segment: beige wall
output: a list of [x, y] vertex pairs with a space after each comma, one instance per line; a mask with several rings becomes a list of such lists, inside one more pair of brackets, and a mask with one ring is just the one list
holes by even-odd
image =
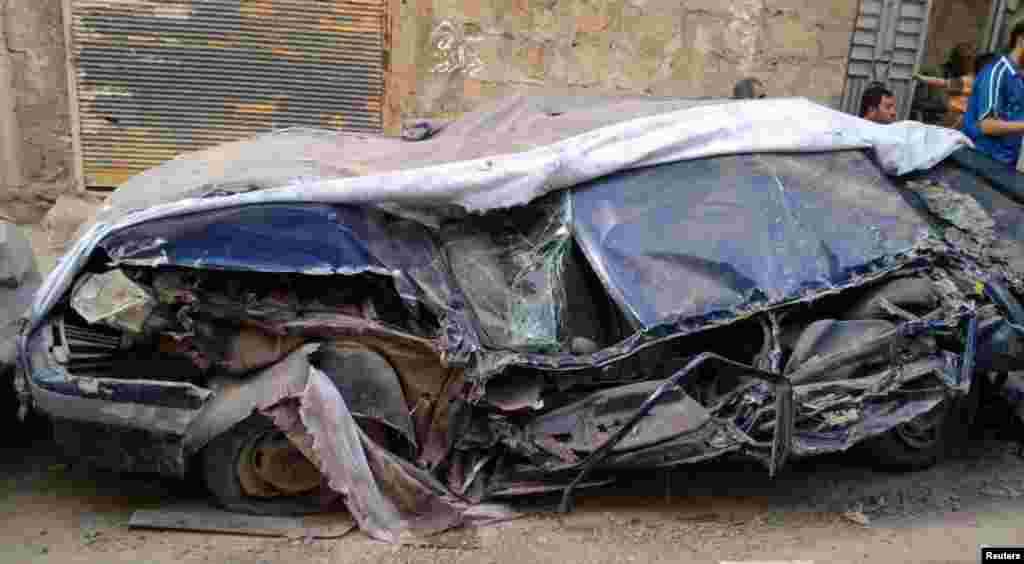
[[36, 222], [60, 194], [72, 189], [70, 182], [72, 165], [63, 30], [61, 16], [61, 2], [57, 0], [0, 0], [7, 58], [10, 70], [10, 88], [13, 93], [18, 129], [15, 135], [20, 141], [19, 151], [22, 186], [4, 186], [0, 192], [0, 214], [22, 222]]
[[764, 79], [771, 95], [800, 95], [833, 104], [842, 93], [846, 59], [858, 4], [855, 0], [396, 0], [390, 107], [393, 116], [425, 115], [450, 116], [474, 107], [478, 102], [514, 91], [552, 87], [679, 96], [728, 96], [735, 81], [747, 75]]

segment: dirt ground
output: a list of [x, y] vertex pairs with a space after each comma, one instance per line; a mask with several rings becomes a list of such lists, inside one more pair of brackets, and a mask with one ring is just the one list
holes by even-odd
[[709, 463], [663, 473], [629, 475], [615, 486], [580, 493], [576, 511], [564, 517], [550, 511], [553, 499], [532, 500], [537, 512], [510, 522], [441, 536], [439, 543], [449, 547], [393, 546], [371, 540], [357, 530], [339, 539], [314, 540], [132, 529], [127, 526], [132, 512], [202, 495], [193, 485], [146, 476], [122, 475], [84, 468], [62, 460], [57, 448], [43, 438], [22, 447], [4, 449], [0, 500], [0, 562], [107, 563], [195, 563], [270, 564], [296, 562], [410, 564], [441, 562], [476, 564], [571, 563], [809, 561], [818, 562], [976, 562], [979, 544], [1024, 544], [1024, 459], [1018, 456], [1016, 446], [991, 437], [931, 470], [910, 474], [879, 473], [851, 454], [797, 462], [772, 480], [761, 467], [737, 461]]

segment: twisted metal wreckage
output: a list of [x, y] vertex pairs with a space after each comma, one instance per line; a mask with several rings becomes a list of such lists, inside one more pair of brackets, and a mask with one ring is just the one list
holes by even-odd
[[107, 466], [182, 476], [195, 461], [216, 499], [226, 508], [253, 513], [300, 513], [345, 505], [368, 535], [390, 541], [515, 515], [492, 501], [544, 491], [563, 492], [563, 510], [577, 487], [606, 483], [622, 469], [672, 466], [734, 453], [760, 459], [775, 474], [787, 460], [867, 444], [887, 462], [919, 467], [936, 461], [949, 423], [990, 395], [1018, 393], [1022, 278], [1022, 208], [955, 161], [966, 140], [955, 131], [909, 123], [881, 127], [801, 100], [706, 101], [701, 100], [512, 98], [442, 127], [426, 122], [407, 130], [412, 141], [292, 129], [182, 157], [136, 177], [120, 188], [39, 291], [19, 343], [24, 400], [50, 415], [65, 450]]

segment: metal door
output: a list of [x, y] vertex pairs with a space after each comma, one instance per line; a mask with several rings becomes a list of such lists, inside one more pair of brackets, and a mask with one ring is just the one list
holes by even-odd
[[931, 0], [861, 0], [856, 26], [852, 37], [845, 85], [841, 109], [856, 116], [859, 112], [862, 94], [868, 85], [874, 81], [882, 82], [896, 95], [898, 106], [898, 119], [907, 119], [913, 99], [915, 87], [913, 75], [923, 56], [926, 40]]
[[70, 58], [72, 94], [77, 105], [76, 141], [84, 183], [88, 186], [116, 186], [133, 175], [183, 153], [282, 127], [307, 126], [370, 132], [382, 131], [386, 10], [386, 0], [65, 0], [72, 47]]

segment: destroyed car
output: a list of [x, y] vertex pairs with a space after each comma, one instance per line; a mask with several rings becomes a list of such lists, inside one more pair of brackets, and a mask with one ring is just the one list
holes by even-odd
[[641, 99], [512, 98], [441, 127], [426, 123], [402, 140], [300, 129], [281, 131], [176, 159], [131, 179], [117, 191], [39, 291], [19, 347], [33, 406], [49, 415], [64, 452], [107, 467], [180, 476], [195, 468], [222, 507], [247, 513], [302, 513], [344, 504], [367, 533], [382, 539], [508, 516], [508, 508], [484, 503], [537, 492], [564, 492], [564, 508], [574, 488], [609, 482], [620, 470], [666, 467], [729, 455], [755, 458], [774, 474], [791, 458], [867, 447], [879, 463], [918, 469], [940, 460], [947, 436], [991, 397], [1016, 397], [1021, 342], [1024, 209], [955, 161], [968, 142], [956, 131], [910, 123], [880, 126], [802, 100], [704, 101]]

